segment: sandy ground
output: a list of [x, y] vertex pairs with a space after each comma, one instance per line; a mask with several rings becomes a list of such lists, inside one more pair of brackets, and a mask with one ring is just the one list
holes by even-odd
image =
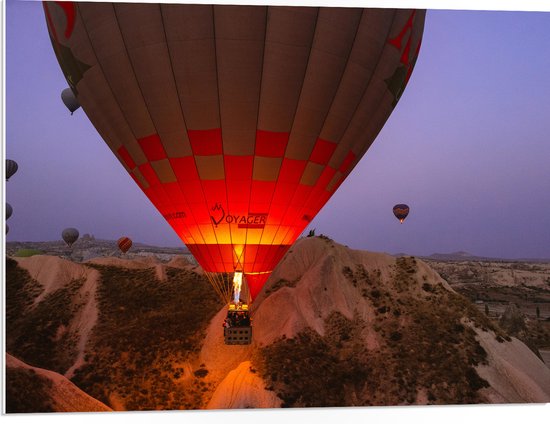
[[76, 369], [85, 364], [84, 357], [85, 347], [91, 335], [92, 330], [96, 323], [98, 318], [98, 310], [96, 300], [96, 291], [98, 280], [100, 276], [98, 270], [90, 270], [81, 291], [85, 295], [86, 302], [79, 314], [82, 318], [74, 320], [71, 324], [70, 329], [76, 330], [80, 336], [77, 345], [77, 358], [74, 364], [69, 368], [65, 374], [66, 378], [72, 378]]

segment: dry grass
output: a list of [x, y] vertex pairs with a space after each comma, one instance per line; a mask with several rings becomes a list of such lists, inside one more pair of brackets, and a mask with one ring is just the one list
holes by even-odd
[[205, 334], [206, 326], [219, 307], [217, 298], [209, 284], [203, 277], [186, 270], [167, 268], [167, 280], [162, 282], [155, 277], [154, 269], [132, 270], [109, 266], [95, 265], [101, 274], [97, 295], [99, 310], [99, 318], [86, 352], [86, 364], [76, 371], [73, 382], [89, 394], [112, 407], [111, 395], [121, 400], [127, 410], [196, 409], [204, 406], [204, 393], [213, 389], [202, 379], [209, 371], [199, 366], [192, 375], [186, 375], [182, 365], [195, 360]]
[[39, 283], [31, 278], [27, 271], [19, 267], [16, 261], [10, 258], [6, 258], [6, 319], [8, 326], [8, 332], [11, 325], [23, 315], [32, 305], [36, 297], [40, 295], [43, 289]]
[[276, 282], [270, 285], [268, 289], [265, 291], [265, 295], [268, 296], [273, 293], [284, 287], [295, 287], [298, 281], [299, 280], [292, 281], [288, 281], [284, 279], [281, 279]]
[[6, 344], [7, 351], [31, 365], [49, 369], [63, 374], [73, 363], [77, 354], [76, 349], [77, 335], [67, 329], [74, 316], [83, 305], [76, 297], [79, 289], [84, 283], [84, 279], [74, 280], [65, 286], [47, 295], [37, 305], [33, 305], [34, 300], [42, 290], [41, 286], [29, 276], [28, 272], [17, 266], [15, 261], [8, 259], [6, 270], [7, 291]]
[[[168, 267], [166, 281], [158, 281], [154, 269], [128, 269], [111, 266], [92, 265], [101, 275], [96, 294], [99, 316], [85, 351], [85, 365], [77, 369], [72, 381], [88, 394], [110, 406], [121, 405], [127, 410], [196, 409], [204, 406], [204, 400], [214, 388], [203, 378], [209, 373], [203, 364], [195, 364], [207, 325], [219, 308], [218, 299], [208, 282], [194, 272]], [[42, 291], [40, 284], [33, 280], [15, 261], [7, 259], [7, 350], [15, 356], [32, 365], [56, 371], [62, 374], [73, 364], [76, 357], [76, 334], [66, 330], [83, 304], [78, 292], [85, 280], [75, 280], [46, 296], [34, 307], [33, 302]], [[30, 379], [17, 372], [9, 382], [11, 393], [22, 396], [20, 390]], [[41, 411], [44, 407], [39, 402], [27, 405], [29, 411]], [[183, 367], [193, 365], [193, 371], [187, 374]]]
[[[382, 281], [380, 270], [368, 271], [362, 266], [344, 267], [343, 274], [370, 304], [376, 317], [373, 322], [367, 323], [356, 317], [352, 321], [335, 312], [325, 320], [325, 337], [308, 329], [291, 339], [283, 338], [260, 350], [253, 361], [260, 374], [283, 401], [285, 407], [303, 407], [413, 404], [418, 402], [420, 390], [426, 394], [429, 404], [467, 404], [480, 402], [478, 390], [489, 385], [475, 371], [475, 366], [486, 362], [486, 353], [474, 337], [474, 331], [466, 325], [467, 321], [487, 330], [502, 332], [462, 296], [450, 292], [440, 285], [431, 284], [418, 278], [417, 264], [415, 258], [401, 258], [396, 261], [392, 281]], [[367, 351], [364, 336], [369, 329], [374, 330], [380, 345], [379, 349]]]

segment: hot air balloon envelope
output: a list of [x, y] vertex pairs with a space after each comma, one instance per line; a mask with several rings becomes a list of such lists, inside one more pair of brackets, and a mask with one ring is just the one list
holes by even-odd
[[79, 237], [79, 233], [77, 229], [73, 228], [67, 228], [62, 231], [62, 238], [68, 246], [72, 246], [73, 243], [76, 242]]
[[8, 180], [16, 173], [18, 169], [18, 165], [16, 161], [8, 159], [6, 161], [6, 180]]
[[80, 105], [71, 88], [67, 88], [63, 90], [61, 94], [61, 98], [63, 102], [67, 108], [71, 113], [71, 116], [80, 106]]
[[285, 253], [366, 152], [391, 113], [408, 82], [420, 48], [425, 10], [218, 5], [44, 2], [44, 9], [54, 50], [68, 82], [88, 117], [121, 163], [190, 250], [207, 274], [243, 272], [253, 298]]
[[125, 253], [131, 248], [132, 244], [132, 240], [127, 237], [122, 237], [118, 239], [117, 244], [120, 250], [124, 253]]
[[11, 217], [13, 213], [13, 209], [9, 203], [6, 203], [6, 220], [7, 220]]
[[397, 219], [402, 223], [408, 215], [409, 213], [409, 206], [405, 204], [398, 204], [393, 207], [393, 212]]

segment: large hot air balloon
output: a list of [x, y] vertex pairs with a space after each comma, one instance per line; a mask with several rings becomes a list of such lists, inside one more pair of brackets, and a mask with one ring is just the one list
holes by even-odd
[[77, 229], [73, 228], [67, 228], [62, 231], [62, 238], [69, 247], [72, 246], [73, 243], [77, 241], [79, 237], [79, 233]]
[[393, 207], [393, 212], [396, 218], [402, 223], [408, 215], [410, 210], [408, 205], [404, 204], [398, 204]]
[[[233, 276], [237, 288], [244, 275], [252, 299], [259, 291], [275, 266], [367, 151], [397, 103], [409, 79], [420, 48], [425, 12], [414, 10], [306, 7], [47, 2], [43, 5], [53, 47], [62, 70], [80, 105], [117, 158], [191, 251], [222, 296], [232, 296], [224, 276]], [[241, 296], [236, 288], [234, 301]]]
[[117, 244], [120, 250], [124, 253], [125, 253], [130, 249], [132, 245], [132, 240], [129, 238], [124, 236], [120, 238], [119, 238], [117, 242]]
[[74, 94], [73, 90], [71, 88], [67, 88], [63, 90], [61, 94], [61, 98], [64, 104], [71, 113], [71, 116], [80, 106], [80, 105]]
[[10, 177], [14, 175], [17, 171], [18, 170], [18, 166], [17, 162], [13, 160], [7, 159], [6, 162], [6, 179], [8, 182]]
[[6, 220], [7, 220], [11, 217], [13, 213], [13, 209], [9, 203], [6, 203]]

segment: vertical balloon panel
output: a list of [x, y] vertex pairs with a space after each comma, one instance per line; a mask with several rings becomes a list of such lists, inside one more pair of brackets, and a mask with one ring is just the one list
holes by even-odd
[[243, 270], [253, 298], [283, 255], [341, 184], [367, 150], [396, 105], [412, 72], [419, 51], [425, 11], [380, 9], [299, 7], [46, 2], [44, 8], [55, 54], [68, 81], [84, 111], [124, 167], [208, 273], [231, 273]]

